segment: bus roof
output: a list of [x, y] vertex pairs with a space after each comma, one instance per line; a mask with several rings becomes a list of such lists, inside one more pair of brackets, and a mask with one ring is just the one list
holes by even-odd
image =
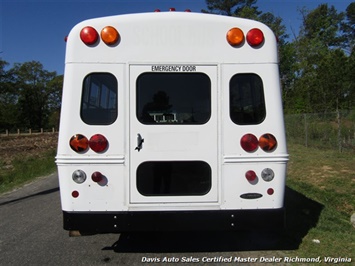
[[[276, 38], [273, 32], [265, 25], [256, 21], [234, 17], [208, 14], [184, 12], [155, 12], [153, 13], [145, 13], [121, 15], [91, 19], [77, 24], [70, 32], [67, 43], [66, 63], [157, 63], [161, 62], [182, 63], [199, 63], [203, 64], [214, 63], [278, 63]], [[100, 39], [93, 45], [85, 45], [80, 38], [80, 31], [87, 26], [92, 26], [99, 34], [105, 26], [113, 26], [119, 33], [120, 39], [117, 45], [107, 45]], [[249, 30], [256, 28], [260, 29], [264, 35], [264, 41], [259, 47], [251, 47], [246, 41], [235, 47], [231, 46], [226, 39], [227, 32], [234, 27], [241, 28], [245, 37]]]

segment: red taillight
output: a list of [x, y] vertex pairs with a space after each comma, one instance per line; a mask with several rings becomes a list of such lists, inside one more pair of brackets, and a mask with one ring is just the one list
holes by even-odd
[[98, 183], [102, 181], [103, 179], [103, 175], [99, 172], [94, 172], [91, 177], [94, 182]]
[[252, 134], [246, 134], [241, 138], [240, 143], [243, 149], [248, 152], [252, 152], [256, 150], [258, 147], [258, 139]]
[[264, 41], [264, 37], [263, 33], [260, 29], [254, 28], [248, 32], [246, 37], [247, 41], [250, 46], [255, 47], [261, 45]]
[[276, 139], [272, 134], [268, 133], [267, 134], [263, 134], [259, 139], [259, 144], [260, 148], [264, 150], [265, 151], [272, 151], [276, 148], [277, 144], [277, 140]]
[[246, 172], [245, 176], [247, 180], [251, 182], [255, 180], [256, 178], [257, 177], [255, 172], [251, 170], [250, 170]]
[[72, 136], [69, 143], [71, 148], [75, 151], [78, 152], [82, 152], [88, 149], [88, 145], [89, 147], [88, 140], [85, 136], [80, 134], [75, 134], [77, 135]]
[[95, 44], [98, 40], [99, 39], [99, 35], [97, 31], [92, 27], [90, 26], [86, 26], [88, 27], [85, 27], [81, 30], [80, 35], [81, 40], [87, 45], [91, 45]]
[[108, 141], [107, 140], [104, 136], [100, 134], [96, 134], [91, 137], [89, 141], [89, 145], [92, 150], [96, 152], [102, 152], [106, 150], [108, 145]]

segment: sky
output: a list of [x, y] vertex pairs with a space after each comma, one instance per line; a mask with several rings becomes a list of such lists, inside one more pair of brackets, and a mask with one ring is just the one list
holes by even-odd
[[[65, 43], [64, 39], [69, 33], [72, 27], [83, 20], [97, 17], [133, 13], [152, 12], [156, 9], [163, 11], [168, 11], [170, 7], [175, 7], [177, 12], [189, 9], [193, 12], [201, 12], [201, 9], [207, 9], [205, 0], [84, 0], [0, 0], [0, 59], [8, 62], [10, 69], [16, 63], [22, 63], [32, 61], [40, 61], [46, 71], [56, 71], [58, 75], [64, 74]], [[282, 18], [290, 36], [293, 37], [292, 30], [298, 33], [301, 22], [301, 16], [298, 10], [303, 7], [312, 10], [322, 3], [335, 6], [338, 11], [345, 11], [346, 7], [353, 1], [350, 0], [258, 0], [256, 4], [261, 12], [270, 12]]]

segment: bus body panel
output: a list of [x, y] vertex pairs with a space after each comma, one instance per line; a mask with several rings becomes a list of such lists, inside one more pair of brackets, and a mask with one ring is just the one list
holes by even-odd
[[[216, 62], [231, 63], [276, 63], [278, 59], [277, 55], [276, 38], [273, 32], [264, 24], [254, 21], [224, 16], [192, 13], [183, 13], [179, 12], [169, 13], [162, 12], [160, 13], [150, 13], [123, 15], [95, 19], [82, 22], [75, 26], [69, 34], [67, 43], [66, 62], [98, 63], [135, 62], [164, 62], [179, 63], [186, 62], [191, 63], [195, 62], [204, 63]], [[120, 43], [113, 46], [108, 46], [101, 41], [89, 47], [82, 43], [79, 37], [81, 29], [86, 26], [94, 26], [98, 33], [106, 26], [114, 26], [120, 34]], [[227, 31], [235, 27], [242, 29], [245, 34], [253, 28], [259, 28], [263, 31], [265, 38], [263, 49], [256, 49], [244, 44], [240, 47], [232, 47], [226, 40]]]
[[[254, 229], [265, 224], [263, 218], [269, 226], [280, 227], [284, 219], [283, 203], [285, 188], [287, 154], [280, 85], [279, 80], [276, 38], [270, 29], [261, 23], [244, 19], [212, 15], [174, 12], [170, 13], [155, 13], [123, 15], [87, 20], [75, 26], [68, 36], [57, 160], [61, 199], [65, 229], [92, 232], [115, 232], [153, 230], [236, 230], [248, 228]], [[106, 45], [101, 39], [93, 45], [85, 45], [80, 39], [80, 30], [86, 26], [93, 26], [99, 34], [104, 26], [113, 26], [119, 31], [120, 39], [116, 45]], [[238, 27], [245, 33], [254, 28], [262, 29], [265, 40], [259, 47], [252, 47], [245, 41], [235, 48], [226, 41], [226, 34], [232, 27]], [[274, 136], [277, 141], [277, 146], [266, 152], [260, 147], [250, 153], [242, 148], [241, 137], [249, 133], [259, 139], [266, 134]], [[90, 146], [78, 152], [71, 148], [72, 139], [86, 137], [89, 144], [91, 138], [99, 134], [108, 139], [108, 147], [103, 151], [97, 152]], [[78, 170], [85, 172], [86, 180], [82, 183], [74, 182]], [[261, 174], [272, 169], [273, 180], [268, 180]], [[256, 174], [252, 181], [246, 178], [248, 171]], [[100, 181], [96, 181], [96, 172], [100, 174]], [[102, 113], [105, 120], [100, 121]]]

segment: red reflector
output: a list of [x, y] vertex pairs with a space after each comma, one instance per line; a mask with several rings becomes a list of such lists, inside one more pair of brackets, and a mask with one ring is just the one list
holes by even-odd
[[241, 138], [240, 143], [243, 149], [248, 152], [252, 152], [256, 150], [258, 147], [258, 139], [252, 134], [246, 134]]
[[72, 136], [70, 140], [70, 146], [74, 151], [78, 152], [82, 152], [86, 150], [87, 150], [88, 146], [88, 140], [85, 136], [80, 134], [75, 134], [77, 135]]
[[277, 145], [277, 141], [275, 137], [272, 134], [268, 133], [267, 134], [263, 134], [259, 139], [259, 144], [260, 148], [264, 150], [265, 151], [271, 151], [275, 149]]
[[256, 178], [257, 177], [255, 172], [251, 170], [250, 170], [246, 172], [245, 176], [248, 181], [250, 181], [250, 182], [255, 180]]
[[91, 137], [89, 141], [89, 145], [92, 150], [96, 152], [101, 152], [105, 151], [108, 145], [108, 141], [107, 140], [104, 136], [100, 134], [96, 134]]
[[159, 9], [155, 9], [154, 12], [161, 12], [161, 10]]
[[169, 11], [176, 11], [176, 9], [174, 8], [169, 8]]
[[262, 44], [264, 40], [264, 36], [262, 31], [260, 29], [254, 28], [247, 33], [247, 34], [246, 38], [249, 45], [253, 47], [258, 46]]
[[96, 43], [99, 37], [99, 35], [97, 31], [92, 27], [90, 26], [86, 26], [88, 27], [83, 28], [80, 33], [80, 37], [83, 42], [87, 45], [92, 45]]
[[273, 195], [274, 194], [274, 190], [271, 188], [270, 187], [267, 191], [268, 196], [269, 195]]
[[73, 191], [72, 193], [72, 197], [75, 198], [77, 198], [79, 196], [79, 192], [77, 191]]
[[91, 177], [93, 181], [98, 183], [102, 181], [103, 179], [103, 175], [99, 172], [94, 172]]
[[185, 12], [191, 12], [191, 10], [190, 9], [186, 9]]

